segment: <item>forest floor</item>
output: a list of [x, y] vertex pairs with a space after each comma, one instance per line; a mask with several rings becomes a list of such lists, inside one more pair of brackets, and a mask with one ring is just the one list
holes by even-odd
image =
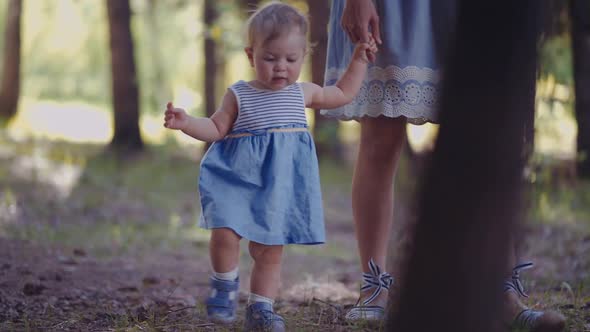
[[[207, 323], [203, 302], [208, 294], [208, 277], [210, 269], [207, 243], [208, 233], [195, 227], [195, 221], [199, 215], [196, 189], [199, 151], [174, 146], [150, 147], [146, 151], [123, 162], [102, 153], [103, 146], [31, 141], [14, 142], [3, 137], [0, 146], [0, 298], [0, 331], [216, 331], [239, 330], [241, 319], [234, 326], [220, 327]], [[321, 166], [328, 241], [324, 246], [289, 246], [285, 252], [282, 287], [275, 307], [286, 319], [290, 331], [366, 331], [380, 328], [361, 325], [347, 325], [343, 319], [344, 313], [357, 299], [359, 278], [351, 210], [349, 202], [351, 168], [327, 162]], [[590, 331], [590, 221], [578, 215], [565, 215], [548, 220], [531, 220], [524, 226], [522, 257], [535, 262], [535, 268], [522, 273], [530, 297], [525, 303], [534, 308], [552, 308], [568, 316], [568, 331]], [[239, 317], [243, 317], [249, 281], [248, 276], [251, 262], [243, 246], [240, 273], [241, 279]], [[396, 241], [404, 237], [397, 226]], [[391, 252], [399, 252], [393, 244]]]

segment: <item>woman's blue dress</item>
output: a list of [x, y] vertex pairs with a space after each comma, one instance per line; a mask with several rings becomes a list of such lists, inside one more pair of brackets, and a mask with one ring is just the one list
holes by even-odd
[[[436, 122], [437, 116], [436, 108], [437, 98], [440, 92], [441, 68], [454, 28], [456, 6], [454, 0], [374, 0], [380, 20], [381, 38], [383, 42], [379, 47], [375, 63], [370, 65], [362, 88], [352, 103], [336, 109], [322, 110], [323, 115], [344, 120], [357, 119], [364, 116], [406, 117], [410, 123], [419, 124], [427, 122]], [[349, 64], [354, 47], [345, 31], [341, 28], [341, 18], [346, 0], [333, 0], [329, 24], [328, 51], [325, 78], [325, 85], [334, 85]]]

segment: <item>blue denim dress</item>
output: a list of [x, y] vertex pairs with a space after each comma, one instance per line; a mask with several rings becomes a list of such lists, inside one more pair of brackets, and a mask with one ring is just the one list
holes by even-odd
[[[324, 115], [344, 120], [357, 119], [364, 116], [406, 117], [410, 123], [418, 124], [437, 121], [437, 98], [440, 92], [441, 66], [454, 30], [456, 5], [454, 0], [374, 0], [375, 6], [380, 19], [381, 38], [383, 42], [379, 49], [375, 63], [370, 65], [361, 89], [352, 103], [339, 108], [320, 111]], [[346, 0], [333, 0], [329, 24], [328, 51], [325, 78], [325, 85], [334, 85], [349, 64], [354, 46], [341, 26], [341, 18]]]
[[[312, 137], [307, 128], [303, 92], [298, 82], [278, 91], [260, 90], [241, 80], [230, 88], [236, 96], [239, 108], [238, 117], [229, 136], [213, 143], [201, 161], [199, 187], [202, 212], [199, 225], [204, 228], [229, 228], [248, 240], [268, 245], [303, 244], [319, 244], [325, 242], [325, 231], [317, 155]], [[285, 131], [296, 127], [299, 131]]]

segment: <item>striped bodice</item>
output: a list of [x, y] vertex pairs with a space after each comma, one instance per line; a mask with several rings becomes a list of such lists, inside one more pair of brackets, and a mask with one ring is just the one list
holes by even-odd
[[266, 90], [256, 88], [241, 79], [230, 87], [236, 97], [238, 104], [238, 116], [232, 128], [232, 133], [288, 126], [306, 126], [305, 105], [303, 93], [299, 83], [292, 84], [278, 91]]

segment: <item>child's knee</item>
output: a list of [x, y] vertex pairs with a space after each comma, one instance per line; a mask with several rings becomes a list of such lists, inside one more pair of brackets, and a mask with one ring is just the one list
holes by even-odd
[[283, 249], [283, 245], [266, 245], [250, 241], [249, 246], [249, 251], [251, 256], [254, 260], [256, 262], [268, 264], [277, 264], [281, 262]]
[[230, 228], [216, 228], [212, 230], [210, 242], [214, 247], [223, 246], [221, 247], [234, 246], [239, 245], [239, 240], [240, 242], [241, 237]]

